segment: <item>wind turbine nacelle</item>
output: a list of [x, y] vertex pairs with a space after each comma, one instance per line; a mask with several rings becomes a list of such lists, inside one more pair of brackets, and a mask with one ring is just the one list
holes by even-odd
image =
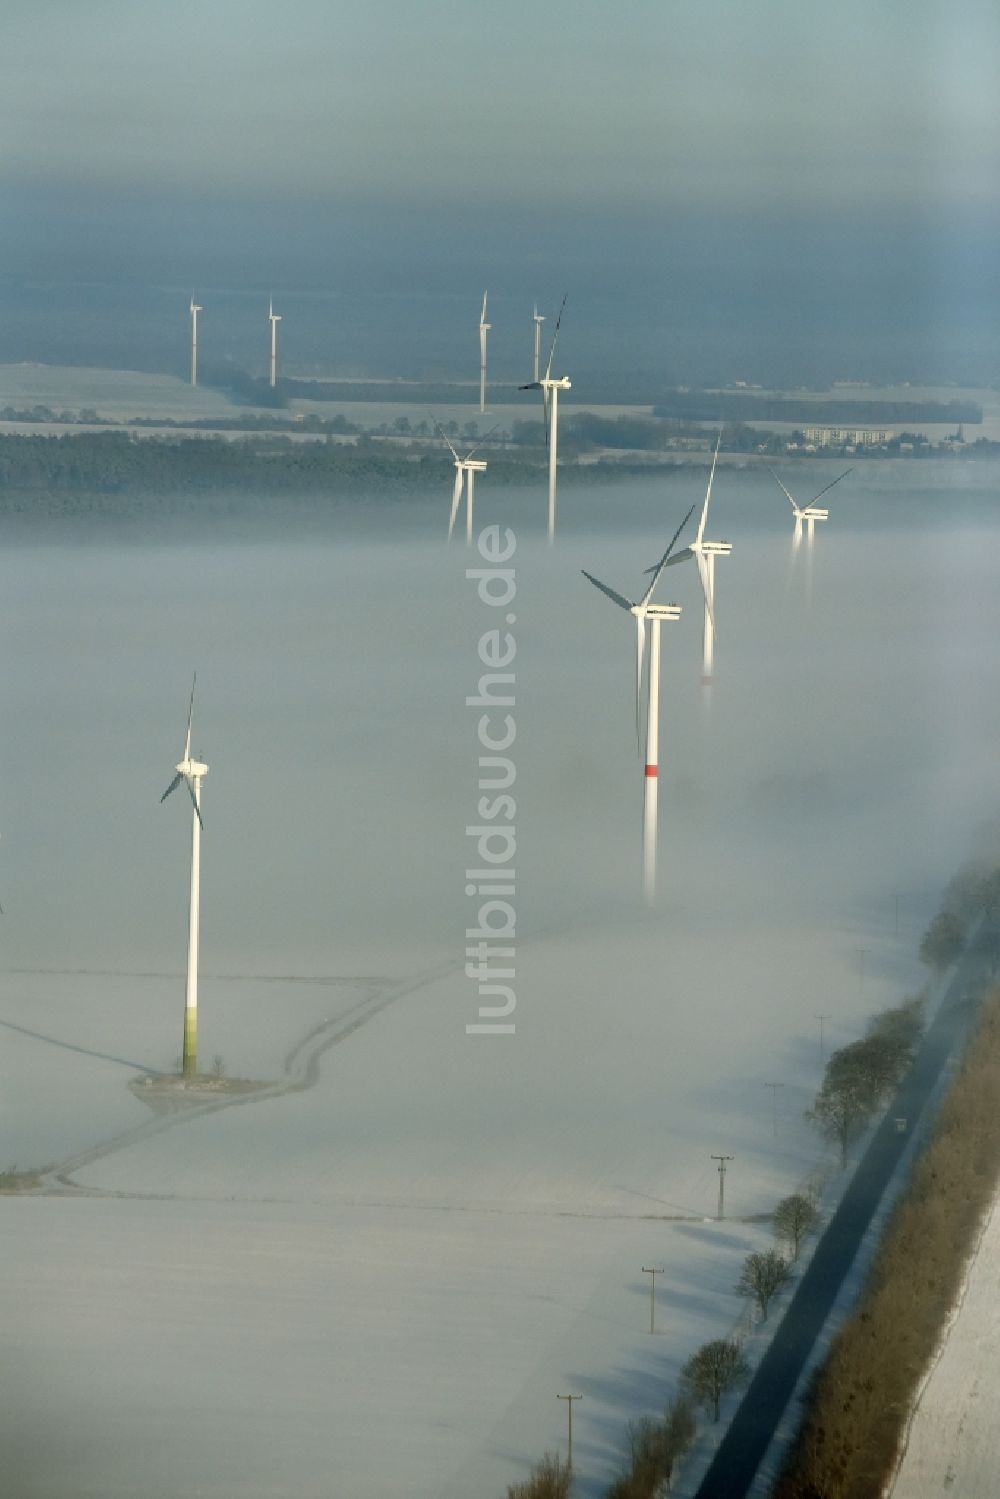
[[207, 764], [189, 759], [177, 765], [175, 769], [179, 774], [189, 779], [199, 779], [208, 773], [209, 768]]
[[682, 606], [671, 604], [665, 605], [647, 605], [645, 612], [647, 618], [672, 621], [678, 620], [681, 614]]
[[486, 460], [465, 460], [459, 465], [467, 471], [478, 473], [485, 472], [488, 465]]
[[810, 521], [824, 521], [828, 519], [829, 515], [828, 509], [817, 507], [806, 507], [801, 513], [803, 519]]
[[732, 544], [728, 542], [710, 541], [703, 541], [701, 545], [702, 552], [707, 555], [710, 554], [719, 556], [724, 555], [729, 555], [732, 550]]

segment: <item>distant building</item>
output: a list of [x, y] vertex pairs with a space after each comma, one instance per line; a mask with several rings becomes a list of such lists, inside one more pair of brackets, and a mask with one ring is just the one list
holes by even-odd
[[853, 429], [838, 427], [817, 427], [804, 428], [804, 438], [818, 446], [839, 446], [867, 447], [886, 446], [893, 436], [893, 432], [882, 429]]

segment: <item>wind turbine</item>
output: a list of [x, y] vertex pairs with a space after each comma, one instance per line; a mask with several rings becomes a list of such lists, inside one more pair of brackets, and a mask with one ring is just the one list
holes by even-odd
[[778, 475], [769, 467], [769, 471], [791, 504], [794, 517], [793, 551], [797, 552], [801, 543], [803, 520], [806, 524], [808, 544], [812, 545], [814, 541], [814, 526], [816, 521], [826, 521], [830, 512], [825, 508], [816, 506], [816, 501], [831, 489], [852, 471], [852, 467], [845, 471], [827, 485], [805, 506], [799, 506]]
[[190, 382], [192, 386], [197, 386], [197, 317], [202, 307], [194, 302], [192, 294], [190, 305], [190, 313], [192, 322], [191, 335], [191, 373]]
[[487, 468], [487, 460], [475, 460], [472, 455], [479, 450], [497, 428], [491, 429], [464, 458], [460, 456], [442, 428], [438, 426], [439, 433], [448, 446], [453, 455], [456, 472], [448, 530], [448, 539], [451, 540], [462, 496], [464, 485], [466, 496], [466, 539], [468, 544], [472, 543], [473, 527], [474, 484], [475, 474], [485, 472]]
[[715, 628], [714, 607], [714, 570], [716, 557], [730, 554], [732, 543], [706, 540], [704, 534], [722, 434], [720, 430], [713, 456], [708, 484], [695, 539], [689, 546], [669, 558], [665, 565], [672, 566], [692, 557], [697, 566], [705, 601], [703, 640], [703, 685], [710, 685], [713, 677]]
[[692, 505], [653, 572], [653, 578], [639, 602], [632, 602], [584, 570], [584, 576], [617, 605], [633, 615], [636, 622], [636, 735], [641, 757], [641, 696], [647, 619], [651, 627], [647, 685], [646, 742], [644, 766], [643, 845], [642, 853], [644, 898], [650, 906], [655, 900], [656, 869], [659, 702], [660, 624], [664, 621], [676, 621], [681, 615], [681, 605], [655, 605], [650, 602], [653, 591], [680, 533], [693, 511]]
[[191, 757], [192, 718], [196, 679], [196, 673], [192, 685], [183, 758], [175, 767], [176, 773], [160, 800], [164, 801], [182, 782], [186, 785], [193, 806], [188, 956], [187, 965], [182, 1069], [185, 1077], [195, 1076], [197, 1072], [197, 1007], [199, 944], [200, 884], [200, 837], [202, 828], [201, 803], [201, 782], [210, 767]]
[[549, 482], [547, 535], [549, 543], [553, 542], [555, 531], [557, 451], [558, 429], [558, 396], [560, 390], [570, 390], [571, 383], [568, 377], [552, 378], [552, 365], [564, 307], [567, 299], [564, 295], [556, 323], [545, 376], [521, 386], [520, 390], [541, 389], [543, 397], [543, 417], [547, 422], [546, 437], [549, 453]]
[[484, 413], [486, 409], [485, 400], [486, 376], [486, 360], [487, 334], [492, 325], [486, 322], [487, 292], [484, 291], [484, 296], [479, 327], [480, 345], [480, 413]]
[[534, 334], [533, 359], [533, 382], [537, 383], [539, 379], [540, 357], [541, 325], [545, 320], [544, 316], [537, 313], [537, 304], [533, 306]]
[[276, 325], [282, 316], [273, 313], [273, 299], [269, 299], [270, 345], [270, 386], [273, 390], [276, 385]]

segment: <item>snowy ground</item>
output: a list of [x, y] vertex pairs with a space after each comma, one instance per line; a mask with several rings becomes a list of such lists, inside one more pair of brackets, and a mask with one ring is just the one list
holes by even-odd
[[0, 405], [22, 410], [41, 404], [56, 412], [90, 410], [107, 420], [120, 421], [151, 416], [181, 420], [221, 418], [265, 409], [235, 405], [224, 393], [204, 386], [192, 387], [188, 381], [174, 376], [135, 371], [23, 363], [0, 365]]
[[1000, 1337], [1000, 1211], [994, 1206], [967, 1279], [962, 1299], [937, 1360], [924, 1387], [908, 1435], [905, 1455], [891, 1493], [893, 1499], [936, 1499], [937, 1495], [977, 1499], [996, 1494], [998, 1469], [995, 1400], [995, 1378], [998, 1341]]
[[[584, 565], [627, 587], [681, 517], [656, 483], [574, 496], [553, 552], [536, 545], [543, 510], [536, 492], [492, 497], [524, 530], [517, 557], [518, 1000], [515, 1037], [467, 1037], [476, 991], [464, 975], [466, 827], [476, 815], [476, 640], [490, 623], [463, 573], [464, 549], [439, 546], [444, 517], [419, 506], [390, 537], [362, 510], [325, 542], [12, 548], [0, 557], [0, 621], [13, 650], [2, 690], [5, 796], [1, 872], [5, 956], [0, 998], [3, 1165], [40, 1166], [91, 1156], [54, 1195], [0, 1199], [5, 1265], [0, 1314], [10, 1369], [4, 1400], [6, 1491], [31, 1498], [344, 1495], [344, 1499], [495, 1499], [566, 1431], [560, 1394], [579, 1393], [573, 1443], [586, 1499], [613, 1473], [627, 1420], [662, 1407], [687, 1356], [742, 1313], [732, 1289], [747, 1251], [771, 1242], [762, 1215], [815, 1169], [822, 1153], [801, 1119], [819, 1075], [819, 1014], [829, 1048], [854, 1037], [868, 1014], [914, 989], [918, 933], [981, 819], [999, 710], [980, 690], [998, 565], [992, 515], [926, 502], [883, 573], [888, 529], [859, 507], [821, 539], [812, 576], [787, 572], [787, 516], [747, 478], [719, 527], [736, 545], [718, 594], [720, 677], [710, 702], [700, 696], [698, 622], [690, 577], [673, 575], [671, 593], [689, 607], [665, 650], [660, 907], [637, 912], [638, 816], [629, 630], [578, 575]], [[170, 1068], [178, 1054], [189, 819], [179, 798], [157, 805], [182, 744], [189, 664], [200, 667], [194, 746], [212, 767], [205, 788], [202, 1061], [220, 1053], [229, 1073], [295, 1084], [260, 1101], [155, 1122], [125, 1085], [144, 1068]], [[731, 1154], [725, 1223], [716, 1223], [716, 1153]], [[651, 1337], [647, 1266], [662, 1267]]]

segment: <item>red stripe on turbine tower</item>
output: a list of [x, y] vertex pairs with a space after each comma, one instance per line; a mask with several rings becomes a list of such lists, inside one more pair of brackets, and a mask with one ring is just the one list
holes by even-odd
[[645, 764], [645, 775], [648, 777], [658, 777], [658, 766], [654, 764]]

